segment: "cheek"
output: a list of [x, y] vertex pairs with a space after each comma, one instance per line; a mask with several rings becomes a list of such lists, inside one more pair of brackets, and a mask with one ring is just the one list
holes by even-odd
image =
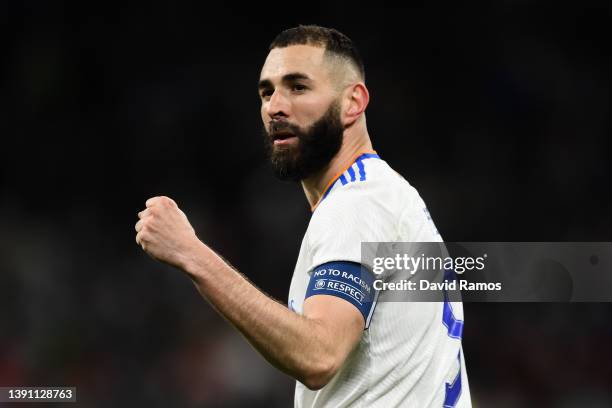
[[321, 118], [321, 117], [326, 111], [331, 101], [323, 100], [319, 97], [309, 97], [305, 95], [300, 100], [294, 102], [294, 114], [299, 123], [305, 125], [309, 125]]
[[264, 126], [267, 131], [268, 129], [268, 123], [269, 119], [267, 115], [264, 107], [262, 103], [262, 106], [260, 110], [261, 119]]

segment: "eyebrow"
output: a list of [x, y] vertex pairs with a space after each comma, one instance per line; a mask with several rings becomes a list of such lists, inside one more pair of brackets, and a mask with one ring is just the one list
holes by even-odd
[[[286, 83], [291, 83], [300, 80], [309, 80], [311, 79], [307, 74], [299, 72], [295, 72], [286, 74], [282, 77], [281, 82]], [[258, 84], [258, 89], [273, 88], [272, 82], [268, 79], [261, 79]]]

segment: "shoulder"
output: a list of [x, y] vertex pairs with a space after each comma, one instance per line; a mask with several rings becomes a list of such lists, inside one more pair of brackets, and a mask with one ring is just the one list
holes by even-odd
[[383, 160], [377, 158], [368, 160], [357, 161], [336, 179], [324, 197], [313, 212], [313, 219], [341, 216], [359, 215], [364, 216], [364, 211], [375, 211], [377, 217], [398, 218], [405, 209], [419, 201], [420, 197], [415, 188], [409, 184], [407, 180], [394, 170]]
[[369, 160], [363, 160], [361, 165], [356, 162], [344, 172], [332, 186], [327, 196], [319, 204], [313, 214], [310, 227], [317, 236], [324, 237], [334, 231], [350, 230], [354, 235], [364, 241], [372, 241], [381, 242], [385, 241], [438, 240], [439, 235], [424, 201], [417, 190], [402, 176], [380, 158]]
[[417, 191], [400, 175], [380, 158], [369, 160], [363, 160], [361, 164], [357, 161], [336, 179], [323, 199], [314, 210], [305, 238], [305, 244], [312, 256], [314, 266], [327, 262], [341, 260], [361, 262], [361, 242], [432, 241], [436, 241], [434, 233], [435, 227], [431, 221], [423, 201]]
[[395, 239], [397, 223], [401, 216], [399, 195], [403, 194], [400, 190], [404, 189], [408, 184], [383, 161], [379, 159], [357, 161], [343, 173], [339, 176], [326, 195], [314, 210], [309, 227], [309, 231], [314, 238], [328, 236], [334, 230], [336, 234], [346, 231], [352, 233], [352, 238], [356, 239], [378, 241]]

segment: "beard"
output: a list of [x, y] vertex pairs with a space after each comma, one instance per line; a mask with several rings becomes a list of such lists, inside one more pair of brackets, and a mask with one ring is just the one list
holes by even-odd
[[[266, 148], [275, 174], [280, 180], [300, 181], [318, 172], [327, 166], [340, 149], [342, 145], [344, 128], [341, 122], [340, 111], [340, 105], [338, 101], [333, 101], [320, 119], [306, 129], [304, 129], [285, 121], [271, 123], [269, 132], [263, 127]], [[287, 132], [296, 136], [297, 140], [295, 144], [287, 146], [275, 146], [273, 134]]]

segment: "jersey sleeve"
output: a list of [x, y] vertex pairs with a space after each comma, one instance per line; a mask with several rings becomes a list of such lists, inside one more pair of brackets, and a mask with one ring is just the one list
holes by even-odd
[[313, 215], [311, 223], [308, 243], [312, 259], [313, 267], [329, 262], [336, 261], [362, 262], [361, 249], [361, 242], [386, 242], [396, 240], [398, 226], [392, 211], [386, 204], [383, 197], [376, 196], [376, 189], [371, 187], [366, 189], [359, 185], [349, 185], [344, 191], [340, 191], [318, 207]]
[[366, 195], [357, 188], [351, 190], [341, 192], [331, 200], [318, 207], [311, 223], [309, 234], [309, 247], [312, 259], [312, 266], [306, 297], [322, 294], [334, 296], [344, 299], [356, 307], [364, 318], [365, 328], [369, 326], [378, 295], [374, 288], [373, 282], [377, 278], [371, 266], [362, 264], [361, 243], [389, 241], [395, 239], [396, 226], [392, 219], [390, 210], [371, 195]]

